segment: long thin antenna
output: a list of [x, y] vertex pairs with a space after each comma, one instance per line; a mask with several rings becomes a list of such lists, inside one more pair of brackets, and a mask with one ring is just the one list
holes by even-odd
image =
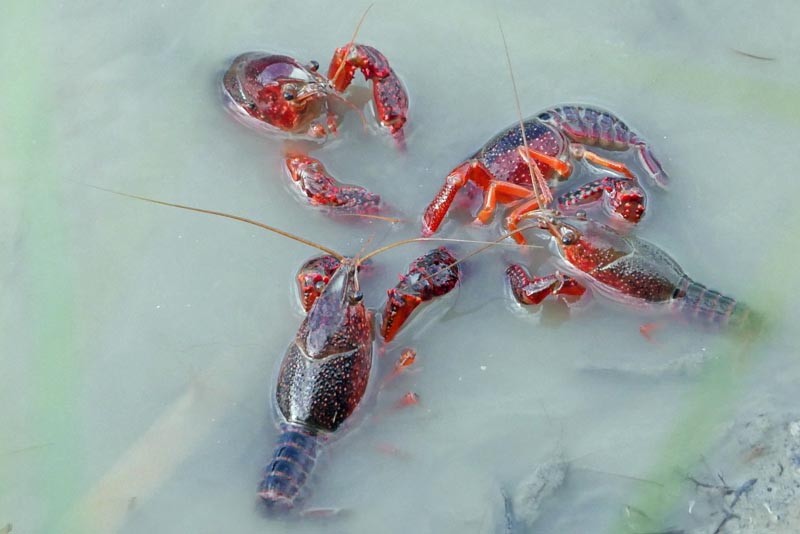
[[[502, 241], [508, 237], [520, 231], [535, 227], [535, 223], [522, 227], [512, 232], [506, 233], [499, 238], [493, 241], [472, 240], [448, 238], [428, 237], [411, 238], [398, 241], [382, 247], [371, 252], [362, 258], [361, 262], [387, 251], [402, 245], [421, 242], [444, 242], [467, 243], [482, 244], [483, 246], [476, 249], [460, 260], [446, 267], [449, 268], [484, 250], [493, 246], [503, 245]], [[519, 245], [515, 243], [509, 245], [514, 247], [535, 248], [542, 248], [541, 246], [533, 245]], [[437, 273], [434, 274], [424, 279], [429, 279]]]
[[219, 211], [205, 209], [174, 203], [163, 201], [141, 196], [117, 191], [93, 185], [85, 184], [89, 187], [121, 196], [161, 205], [171, 207], [228, 218], [256, 226], [283, 236], [307, 245], [332, 255], [341, 261], [344, 259], [344, 255], [330, 249], [310, 240], [255, 220]]
[[359, 116], [362, 123], [362, 132], [366, 135], [368, 132], [368, 128], [366, 118], [363, 112], [354, 104], [345, 98], [341, 95], [334, 91], [328, 93], [331, 97], [335, 98], [343, 103], [352, 109], [356, 111]]
[[[164, 201], [118, 191], [89, 184], [81, 184], [88, 187], [121, 196], [165, 206], [227, 218], [253, 225], [307, 245], [329, 254], [343, 262], [345, 256], [329, 248], [310, 240], [264, 223], [240, 216], [224, 212], [194, 207], [186, 205]], [[412, 238], [401, 240], [377, 249], [365, 255], [358, 260], [358, 264], [362, 264], [367, 260], [379, 254], [405, 244], [420, 242], [441, 242], [474, 243], [484, 245], [477, 248], [459, 260], [446, 267], [448, 269], [493, 246], [502, 245], [502, 241], [516, 233], [539, 226], [533, 223], [519, 227], [513, 231], [505, 233], [493, 241], [487, 241], [431, 237], [433, 238]], [[543, 248], [536, 245], [524, 245], [512, 244], [516, 247], [535, 248]], [[371, 236], [359, 253], [360, 254], [368, 246], [372, 239]], [[427, 280], [439, 273], [437, 272], [423, 279]]]
[[[496, 13], [497, 22], [502, 38], [515, 100], [520, 126], [521, 134], [525, 148], [529, 148], [525, 128], [518, 91], [516, 83], [509, 50], [506, 37], [500, 19], [499, 14]], [[528, 166], [534, 195], [541, 208], [545, 197], [540, 193], [538, 185], [540, 179], [544, 179], [540, 169], [538, 167], [537, 163], [529, 158], [523, 158], [526, 162]], [[538, 172], [534, 171], [534, 164]], [[542, 183], [543, 188], [547, 185]]]
[[[447, 268], [451, 268], [484, 251], [485, 250], [497, 245], [509, 237], [517, 233], [538, 226], [535, 224], [530, 224], [528, 225], [524, 225], [510, 232], [506, 232], [494, 241], [487, 242], [482, 246], [475, 249], [455, 262], [449, 264]], [[437, 272], [425, 278], [426, 280], [438, 274], [438, 270]], [[525, 245], [526, 247], [535, 248], [541, 248], [541, 247], [529, 245]]]
[[334, 213], [333, 214], [338, 217], [353, 217], [373, 219], [379, 220], [387, 222], [394, 224], [405, 222], [403, 219], [398, 218], [364, 213], [352, 212]]
[[345, 47], [344, 56], [343, 54], [344, 60], [340, 64], [332, 79], [337, 80], [346, 62], [346, 59], [349, 55], [351, 49], [354, 43], [360, 29], [368, 13], [374, 5], [373, 1], [366, 9], [362, 15], [356, 27], [352, 37], [348, 44]]

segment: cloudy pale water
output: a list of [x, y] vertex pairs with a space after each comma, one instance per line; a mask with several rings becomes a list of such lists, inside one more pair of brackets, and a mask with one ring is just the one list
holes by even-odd
[[[518, 519], [515, 532], [659, 532], [671, 527], [704, 529], [703, 519], [686, 513], [696, 491], [683, 483], [683, 474], [712, 477], [719, 471], [736, 483], [748, 478], [745, 464], [704, 466], [735, 419], [797, 411], [798, 349], [797, 142], [800, 137], [800, 41], [794, 21], [800, 14], [796, 3], [658, 2], [377, 2], [357, 38], [384, 51], [412, 95], [406, 154], [374, 127], [365, 136], [355, 112], [344, 117], [339, 138], [312, 150], [341, 180], [365, 185], [390, 202], [405, 224], [330, 218], [301, 204], [289, 189], [280, 164], [284, 141], [250, 131], [226, 114], [218, 88], [221, 74], [235, 54], [262, 49], [327, 64], [335, 48], [347, 43], [366, 5], [362, 2], [261, 2], [154, 2], [127, 5], [84, 1], [2, 6], [0, 106], [0, 377], [0, 525], [13, 524], [14, 533], [508, 532], [503, 493], [513, 499], [535, 467], [560, 456], [570, 461], [570, 470], [530, 529]], [[408, 344], [419, 353], [411, 371], [372, 395], [345, 434], [325, 447], [306, 507], [342, 509], [336, 517], [279, 520], [263, 517], [254, 493], [277, 436], [271, 399], [278, 363], [302, 319], [292, 286], [293, 274], [314, 250], [241, 223], [136, 201], [90, 188], [85, 184], [252, 217], [350, 254], [418, 234], [420, 214], [451, 169], [517, 116], [496, 13], [506, 33], [524, 115], [564, 102], [586, 102], [612, 109], [649, 140], [673, 179], [669, 192], [649, 189], [649, 214], [634, 232], [666, 249], [694, 279], [748, 303], [766, 315], [770, 329], [758, 339], [743, 340], [668, 321], [647, 342], [638, 329], [653, 318], [591, 297], [571, 308], [555, 301], [529, 311], [512, 304], [502, 276], [509, 261], [528, 261], [543, 274], [547, 254], [496, 247], [465, 263], [463, 285], [451, 308], [424, 329], [417, 321], [376, 360], [386, 370]], [[413, 244], [379, 256], [362, 280], [368, 305], [379, 308], [386, 290], [426, 246]], [[448, 219], [442, 236], [493, 239], [497, 229], [471, 227], [464, 207]], [[407, 390], [419, 394], [420, 405], [401, 410], [392, 407]], [[625, 506], [633, 507], [650, 519], [631, 526]], [[369, 94], [360, 76], [352, 97], [361, 104]]]

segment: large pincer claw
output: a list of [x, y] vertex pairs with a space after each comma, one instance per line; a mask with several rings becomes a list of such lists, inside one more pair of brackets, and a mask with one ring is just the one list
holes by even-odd
[[328, 77], [337, 91], [342, 92], [352, 83], [356, 68], [360, 69], [366, 80], [373, 82], [373, 98], [375, 105], [377, 118], [381, 125], [388, 129], [400, 147], [404, 147], [404, 138], [402, 129], [407, 119], [409, 103], [408, 94], [400, 79], [392, 69], [386, 57], [378, 50], [370, 46], [353, 43], [337, 49], [332, 59], [328, 73]]
[[396, 286], [387, 292], [388, 298], [383, 314], [381, 329], [381, 335], [387, 343], [392, 340], [419, 305], [446, 294], [453, 290], [457, 285], [460, 279], [460, 270], [452, 253], [445, 246], [432, 250], [412, 262], [407, 273], [400, 276], [400, 280]]
[[307, 198], [310, 204], [317, 206], [332, 208], [350, 213], [367, 214], [374, 214], [380, 210], [380, 196], [371, 192], [360, 186], [338, 182], [326, 169], [320, 161], [305, 154], [287, 154], [285, 161], [287, 170], [300, 194]]

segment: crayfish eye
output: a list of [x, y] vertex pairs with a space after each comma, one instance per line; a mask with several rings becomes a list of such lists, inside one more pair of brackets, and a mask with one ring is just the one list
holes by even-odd
[[317, 280], [314, 284], [315, 291], [316, 290], [321, 292], [323, 289], [325, 284], [324, 283], [322, 280]]
[[363, 295], [364, 296], [362, 292], [359, 291], [355, 293], [350, 297], [350, 304], [353, 305], [360, 303], [363, 299]]
[[287, 101], [293, 101], [296, 96], [296, 89], [294, 86], [288, 85], [283, 88], [283, 92], [282, 94], [283, 98]]
[[575, 233], [571, 230], [568, 229], [563, 231], [561, 239], [563, 245], [569, 245], [573, 244], [576, 238]]
[[319, 63], [315, 60], [311, 60], [308, 65], [308, 69], [313, 72], [317, 72], [319, 68]]

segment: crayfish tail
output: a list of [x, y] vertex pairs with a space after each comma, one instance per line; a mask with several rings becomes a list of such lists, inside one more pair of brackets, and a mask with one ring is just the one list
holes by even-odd
[[691, 320], [696, 320], [708, 326], [716, 328], [751, 332], [758, 331], [761, 327], [761, 317], [746, 305], [692, 280], [685, 276], [675, 291], [674, 305], [678, 312]]
[[270, 462], [265, 469], [264, 477], [259, 486], [258, 494], [267, 507], [268, 511], [278, 513], [287, 512], [292, 509], [301, 497], [301, 493], [316, 462], [318, 439], [317, 432], [305, 426], [292, 423], [285, 423], [280, 426], [281, 430]]

